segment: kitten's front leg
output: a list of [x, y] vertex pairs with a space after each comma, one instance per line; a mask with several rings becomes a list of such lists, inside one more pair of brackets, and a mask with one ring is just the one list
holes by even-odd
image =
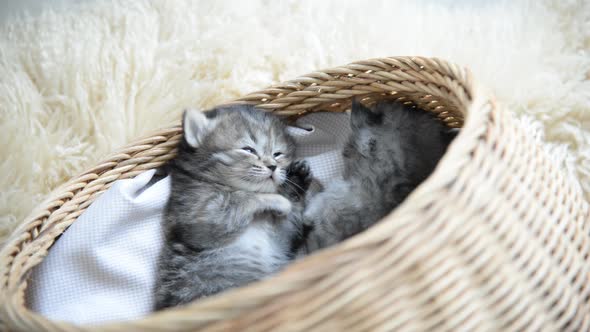
[[332, 184], [327, 190], [319, 193], [312, 198], [303, 215], [303, 223], [311, 229], [306, 242], [306, 248], [308, 253], [337, 243], [357, 233], [362, 229], [362, 226], [355, 221], [361, 208], [357, 199], [349, 194], [350, 189], [347, 183], [337, 183]]
[[292, 206], [291, 202], [286, 198], [278, 194], [262, 193], [241, 192], [239, 193], [233, 193], [232, 201], [234, 205], [239, 207], [235, 213], [236, 219], [248, 220], [248, 224], [254, 217], [254, 215], [261, 213], [271, 213], [281, 217], [288, 215], [291, 212]]
[[334, 224], [334, 222], [327, 213], [326, 209], [329, 208], [329, 195], [325, 193], [320, 193], [314, 197], [306, 207], [302, 219], [303, 228], [307, 230], [307, 233], [302, 248], [302, 252], [299, 254], [307, 254], [327, 246], [334, 241], [335, 236], [326, 229], [326, 226], [330, 226]]
[[253, 213], [270, 212], [280, 217], [286, 216], [290, 213], [292, 209], [292, 205], [290, 201], [286, 198], [278, 194], [274, 194], [260, 193], [255, 196], [256, 200], [251, 203], [252, 205]]
[[168, 233], [193, 248], [200, 249], [208, 249], [223, 246], [230, 242], [243, 232], [253, 219], [255, 214], [268, 212], [283, 216], [289, 214], [292, 206], [289, 200], [278, 194], [262, 194], [238, 191], [230, 193], [212, 195], [206, 200], [200, 209], [192, 209], [188, 213], [180, 214], [175, 219], [168, 222], [173, 225]]

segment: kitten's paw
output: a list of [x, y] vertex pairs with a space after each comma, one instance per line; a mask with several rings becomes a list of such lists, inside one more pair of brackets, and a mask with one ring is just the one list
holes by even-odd
[[288, 167], [287, 172], [288, 186], [292, 187], [291, 190], [293, 194], [299, 197], [305, 194], [306, 191], [308, 190], [313, 179], [311, 169], [307, 161], [303, 160], [299, 160], [294, 162]]
[[292, 203], [286, 198], [280, 195], [276, 194], [268, 194], [263, 197], [267, 206], [266, 209], [268, 211], [279, 217], [285, 217], [291, 212], [292, 208]]
[[315, 226], [315, 220], [308, 216], [303, 216], [302, 220], [301, 221], [302, 225], [307, 228], [314, 228]]

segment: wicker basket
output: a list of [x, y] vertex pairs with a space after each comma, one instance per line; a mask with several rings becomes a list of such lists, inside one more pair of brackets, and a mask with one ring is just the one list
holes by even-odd
[[586, 331], [590, 329], [590, 253], [589, 207], [576, 186], [571, 185], [531, 138], [527, 137], [511, 116], [497, 107], [491, 96], [475, 85], [467, 70], [439, 59], [408, 57], [395, 57], [363, 61], [310, 74], [246, 96], [232, 103], [249, 103], [284, 116], [299, 116], [309, 111], [345, 111], [353, 95], [368, 98], [398, 98], [438, 114], [449, 125], [463, 128], [434, 173], [400, 207], [371, 229], [347, 241], [294, 264], [272, 279], [228, 292], [184, 307], [158, 313], [139, 320], [88, 327], [50, 321], [28, 310], [24, 301], [28, 275], [41, 262], [56, 239], [102, 193], [118, 179], [128, 178], [161, 165], [172, 157], [180, 135], [179, 126], [166, 129], [126, 147], [58, 189], [13, 235], [0, 253], [0, 326], [8, 330], [89, 331], [149, 331], [153, 330], [262, 331], [434, 331]]

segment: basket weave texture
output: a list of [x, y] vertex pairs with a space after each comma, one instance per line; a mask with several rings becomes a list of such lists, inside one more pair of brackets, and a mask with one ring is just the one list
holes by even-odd
[[391, 57], [356, 62], [348, 65], [312, 73], [246, 96], [230, 103], [248, 103], [286, 117], [297, 117], [315, 111], [345, 111], [354, 96], [369, 102], [383, 98], [399, 99], [435, 113], [451, 127], [462, 127], [460, 135], [452, 144], [435, 171], [401, 206], [369, 230], [338, 245], [299, 261], [271, 279], [178, 308], [154, 314], [139, 320], [95, 326], [79, 326], [49, 320], [28, 310], [24, 301], [28, 275], [41, 262], [54, 242], [94, 200], [117, 180], [132, 177], [146, 170], [158, 167], [173, 157], [181, 134], [180, 126], [165, 129], [125, 147], [102, 162], [59, 188], [16, 230], [0, 254], [0, 329], [24, 331], [150, 331], [154, 330], [217, 331], [504, 331], [590, 331], [590, 208], [577, 187], [571, 184], [509, 114], [497, 106], [490, 94], [475, 84], [466, 69], [436, 58], [408, 57]]

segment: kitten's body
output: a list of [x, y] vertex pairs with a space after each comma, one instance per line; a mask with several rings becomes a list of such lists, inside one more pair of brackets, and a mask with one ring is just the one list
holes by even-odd
[[327, 185], [324, 191], [314, 196], [305, 211], [303, 220], [313, 228], [309, 235], [306, 251], [310, 252], [339, 242], [366, 229], [381, 219], [402, 202], [433, 170], [444, 153], [454, 134], [431, 114], [410, 108], [399, 103], [387, 102], [380, 102], [371, 110], [357, 103], [353, 103], [351, 114], [351, 136], [343, 151], [345, 167], [343, 178]]
[[295, 147], [293, 141], [285, 132], [285, 125], [273, 116], [246, 106], [223, 110], [218, 110], [207, 117], [194, 111], [185, 113], [184, 122], [184, 138], [180, 145], [178, 154], [169, 167], [172, 179], [171, 195], [166, 209], [164, 225], [166, 242], [160, 258], [155, 295], [157, 310], [184, 303], [262, 279], [278, 271], [293, 258], [301, 231], [300, 221], [305, 192], [311, 180], [309, 166], [303, 162], [292, 162]]

